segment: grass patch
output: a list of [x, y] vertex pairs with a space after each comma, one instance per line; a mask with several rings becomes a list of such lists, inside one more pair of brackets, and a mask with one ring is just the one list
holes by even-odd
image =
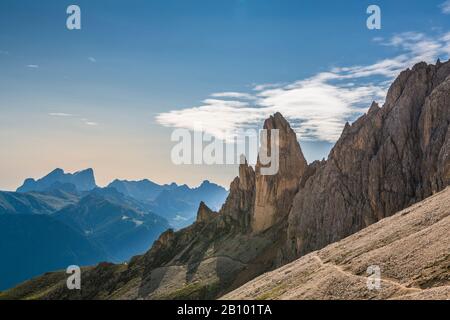
[[53, 289], [60, 285], [61, 281], [65, 281], [65, 274], [61, 272], [55, 272], [51, 273], [48, 273], [42, 276], [32, 279], [6, 291], [0, 293], [0, 300], [27, 300], [40, 299], [42, 298]]
[[200, 282], [192, 283], [186, 285], [181, 288], [171, 292], [164, 296], [160, 298], [170, 300], [197, 300], [210, 299], [215, 296], [219, 289], [219, 286], [217, 282], [209, 283], [205, 284]]
[[272, 300], [278, 298], [282, 293], [286, 292], [286, 285], [282, 284], [282, 285], [277, 286], [270, 290], [260, 295], [255, 299], [257, 300]]

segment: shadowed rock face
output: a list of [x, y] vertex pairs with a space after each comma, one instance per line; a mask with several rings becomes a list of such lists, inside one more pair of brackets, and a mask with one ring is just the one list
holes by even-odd
[[230, 191], [228, 197], [220, 211], [220, 214], [228, 216], [232, 219], [237, 222], [240, 227], [245, 231], [249, 230], [251, 216], [254, 210], [255, 192], [255, 173], [252, 167], [248, 165], [247, 161], [244, 161], [239, 167], [239, 176], [234, 179], [230, 186]]
[[295, 197], [289, 217], [288, 236], [288, 255], [296, 257], [323, 247], [328, 244], [337, 241], [442, 189], [449, 184], [450, 145], [450, 62], [445, 64], [429, 65], [421, 63], [401, 73], [389, 90], [384, 108], [380, 108], [374, 103], [368, 113], [359, 119], [351, 126], [347, 124], [340, 138], [331, 152], [327, 161], [316, 165], [315, 173], [307, 179]]

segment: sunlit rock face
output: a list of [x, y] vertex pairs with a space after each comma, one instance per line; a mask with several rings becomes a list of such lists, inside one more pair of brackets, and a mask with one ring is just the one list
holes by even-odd
[[[295, 133], [286, 120], [280, 113], [277, 113], [266, 120], [264, 124], [265, 134], [267, 134], [267, 150], [263, 147], [262, 153], [272, 155], [271, 130], [278, 130], [278, 142], [274, 144], [278, 149], [279, 156], [278, 160], [279, 164], [277, 173], [273, 175], [263, 175], [261, 169], [265, 167], [261, 162], [259, 158], [255, 169], [256, 173], [256, 189], [254, 210], [251, 222], [251, 227], [253, 232], [260, 232], [266, 230], [282, 219], [286, 217], [289, 212], [293, 198], [298, 190], [299, 183], [307, 167], [307, 163], [304, 157]], [[266, 167], [274, 164], [270, 163]]]
[[203, 202], [201, 202], [198, 210], [196, 222], [199, 223], [206, 223], [212, 219], [216, 214]]

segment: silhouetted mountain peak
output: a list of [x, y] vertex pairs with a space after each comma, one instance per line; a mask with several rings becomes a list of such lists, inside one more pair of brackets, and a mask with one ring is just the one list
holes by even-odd
[[202, 188], [211, 186], [215, 186], [217, 185], [213, 183], [208, 180], [204, 180], [199, 187]]
[[203, 201], [201, 201], [199, 207], [198, 211], [197, 216], [196, 222], [199, 223], [207, 222], [208, 221], [216, 215]]
[[89, 169], [82, 170], [75, 173], [74, 172], [74, 176], [92, 176], [93, 178], [94, 174], [94, 170], [91, 168], [87, 168]]
[[209, 181], [210, 180], [205, 180], [196, 188], [193, 189], [198, 189], [207, 191], [211, 189], [224, 188], [214, 183]]
[[164, 188], [164, 187], [147, 179], [136, 181], [120, 180], [116, 179], [107, 186], [109, 188], [113, 188], [125, 195], [129, 196], [141, 201], [151, 201], [159, 195]]
[[60, 168], [57, 168], [52, 171], [46, 176], [44, 177], [50, 177], [61, 176], [65, 174], [64, 170]]
[[32, 178], [28, 178], [26, 179], [25, 179], [22, 187], [26, 187], [31, 185], [35, 183], [36, 181], [36, 180]]
[[88, 191], [94, 189], [96, 186], [94, 172], [91, 168], [85, 170], [79, 171], [73, 174], [65, 173], [63, 169], [58, 168], [41, 178], [37, 180], [30, 178], [26, 179], [23, 185], [17, 189], [17, 193], [18, 192], [44, 191], [52, 187], [56, 183], [64, 184], [68, 183], [74, 185], [78, 191]]

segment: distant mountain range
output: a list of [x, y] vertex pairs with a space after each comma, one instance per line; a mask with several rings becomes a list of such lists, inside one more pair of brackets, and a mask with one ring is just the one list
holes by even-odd
[[0, 252], [1, 259], [12, 263], [0, 265], [0, 290], [45, 272], [65, 268], [70, 264], [83, 265], [95, 264], [102, 261], [122, 262], [149, 249], [160, 234], [170, 228], [181, 228], [192, 222], [202, 200], [213, 207], [220, 207], [227, 195], [227, 191], [221, 187], [206, 181], [198, 189], [174, 184], [159, 185], [148, 180], [138, 181], [115, 181], [105, 188], [97, 187], [92, 168], [72, 174], [66, 173], [61, 169], [56, 169], [39, 180], [26, 179], [23, 185], [14, 192], [0, 192], [0, 239], [5, 247]]
[[99, 245], [109, 256], [109, 261], [114, 261], [118, 262], [125, 261], [134, 255], [145, 252], [159, 235], [170, 227], [166, 219], [147, 210], [142, 205], [123, 195], [114, 189], [96, 189], [85, 196], [77, 203], [66, 207], [53, 214], [54, 218], [73, 228], [86, 236], [86, 238]]
[[118, 180], [116, 179], [107, 186], [113, 188], [124, 194], [132, 197], [138, 200], [146, 202], [155, 200], [163, 190], [171, 190], [177, 188], [178, 186], [177, 184], [173, 183], [169, 185], [160, 185], [146, 179], [140, 181], [136, 181]]
[[228, 193], [223, 187], [205, 180], [199, 187], [191, 188], [186, 185], [178, 185], [174, 183], [163, 185], [159, 185], [148, 180], [136, 181], [128, 181], [114, 180], [107, 188], [113, 188], [126, 195], [149, 205], [151, 210], [169, 220], [171, 226], [175, 229], [180, 229], [189, 225], [195, 221], [197, 210], [201, 201], [214, 210], [219, 210], [225, 201]]
[[[223, 187], [205, 180], [199, 187], [191, 188], [186, 185], [177, 185], [176, 183], [160, 185], [147, 179], [139, 181], [116, 180], [116, 179], [105, 188], [113, 188], [122, 194], [128, 197], [145, 204], [147, 209], [152, 211], [168, 220], [171, 226], [175, 229], [180, 229], [194, 223], [199, 204], [202, 200], [209, 207], [214, 210], [219, 210], [229, 193]], [[25, 180], [22, 186], [15, 190], [19, 193], [43, 193], [48, 196], [53, 196], [56, 198], [70, 198], [71, 195], [80, 194], [91, 191], [99, 188], [96, 184], [93, 169], [88, 169], [71, 174], [63, 172], [65, 171], [59, 168], [54, 170], [44, 177], [37, 180], [30, 178]]]

